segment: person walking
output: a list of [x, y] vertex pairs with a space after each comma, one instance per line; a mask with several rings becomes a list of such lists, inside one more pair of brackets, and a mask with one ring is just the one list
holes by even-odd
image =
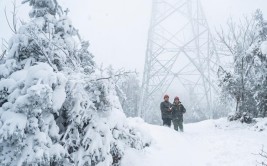
[[172, 106], [172, 110], [171, 108], [172, 114], [172, 120], [174, 127], [175, 130], [178, 131], [178, 126], [181, 132], [185, 131], [183, 129], [183, 115], [186, 111], [186, 110], [182, 104], [181, 103], [179, 99], [179, 97], [175, 97], [174, 102]]
[[171, 109], [172, 104], [169, 101], [169, 96], [167, 95], [164, 96], [164, 100], [165, 101], [161, 102], [160, 107], [163, 123], [163, 126], [167, 126], [170, 127], [171, 125], [172, 116]]

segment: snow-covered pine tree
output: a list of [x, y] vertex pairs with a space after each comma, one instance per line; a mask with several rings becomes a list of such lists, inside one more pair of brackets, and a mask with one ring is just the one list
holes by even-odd
[[[236, 113], [228, 118], [232, 120], [237, 119], [241, 119], [241, 121], [245, 121], [250, 122], [252, 117], [266, 116], [266, 104], [267, 100], [266, 85], [266, 70], [267, 66], [265, 48], [265, 43], [267, 36], [267, 24], [263, 17], [262, 12], [258, 9], [251, 20], [247, 19], [244, 25], [249, 25], [246, 27], [240, 26], [239, 31], [234, 31], [235, 27], [232, 30], [229, 36], [220, 35], [220, 40], [225, 46], [229, 48], [229, 51], [234, 58], [234, 72], [227, 71], [220, 67], [219, 74], [220, 85], [222, 92], [222, 94], [226, 96], [228, 95], [235, 99], [237, 104], [236, 107]], [[238, 32], [241, 37], [236, 39], [236, 42], [231, 44], [231, 41], [224, 40], [228, 37], [229, 40], [233, 38]], [[229, 25], [233, 26], [235, 25], [231, 24]]]
[[28, 3], [33, 7], [30, 13], [31, 21], [22, 25], [10, 40], [8, 53], [0, 65], [0, 165], [12, 166], [27, 165], [86, 165], [90, 166], [97, 165], [119, 165], [121, 159], [126, 148], [132, 148], [141, 149], [149, 145], [150, 140], [145, 133], [131, 125], [124, 115], [116, 93], [114, 81], [110, 79], [99, 80], [93, 57], [88, 50], [89, 43], [78, 39], [78, 31], [72, 26], [71, 22], [58, 4], [56, 0], [26, 0], [22, 3]]
[[265, 20], [264, 20], [262, 12], [259, 10], [257, 10], [255, 16], [256, 21], [257, 19], [257, 32], [256, 32], [258, 37], [256, 42], [251, 46], [249, 54], [254, 58], [251, 62], [252, 69], [248, 71], [248, 75], [251, 77], [251, 81], [253, 81], [253, 86], [252, 90], [256, 93], [252, 96], [255, 98], [257, 104], [256, 111], [256, 115], [259, 117], [266, 117], [267, 115], [267, 21]]
[[124, 111], [125, 115], [129, 117], [137, 117], [138, 111], [138, 107], [140, 100], [140, 96], [141, 88], [139, 84], [139, 81], [137, 77], [137, 74], [133, 73], [126, 76], [118, 81], [117, 84], [118, 85], [116, 91], [117, 89], [118, 94], [122, 94], [120, 95], [119, 96], [120, 102]]

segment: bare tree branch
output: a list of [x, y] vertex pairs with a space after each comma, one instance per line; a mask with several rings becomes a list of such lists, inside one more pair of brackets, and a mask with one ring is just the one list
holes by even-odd
[[17, 32], [17, 9], [16, 0], [14, 0], [13, 2], [12, 0], [13, 10], [11, 13], [12, 15], [12, 26], [8, 18], [6, 8], [6, 6], [4, 10], [6, 20], [8, 25], [12, 32], [16, 34]]
[[2, 60], [6, 53], [6, 50], [4, 50], [4, 51], [1, 55], [0, 60]]
[[257, 161], [257, 163], [262, 165], [263, 166], [267, 166], [267, 162], [266, 164], [267, 160], [267, 152], [265, 151], [264, 150], [264, 145], [262, 145], [262, 147], [261, 151], [257, 154], [252, 154], [255, 155], [260, 156], [264, 159], [266, 160], [264, 161], [260, 161], [262, 162]]
[[11, 25], [7, 16], [6, 10], [6, 6], [4, 10], [6, 20], [8, 24], [8, 25], [12, 32], [16, 34], [15, 30], [11, 27]]
[[119, 73], [112, 76], [106, 77], [104, 77], [96, 79], [96, 81], [98, 81], [106, 79], [110, 79], [114, 77], [116, 77], [127, 76], [127, 75], [136, 73], [136, 71], [132, 72], [134, 71], [127, 71], [125, 72], [119, 72]]
[[5, 47], [6, 50], [8, 50], [8, 45], [7, 47], [8, 43], [3, 37], [2, 39], [2, 46]]
[[[252, 43], [254, 43], [257, 37], [255, 31], [256, 33], [256, 27], [255, 20], [251, 17], [244, 16], [242, 20], [240, 18], [238, 26], [231, 17], [227, 23], [227, 29], [221, 26], [220, 31], [216, 30], [216, 31], [218, 38], [217, 42], [223, 46], [219, 52], [227, 52], [231, 54], [233, 57], [237, 52], [235, 51], [237, 46], [238, 47], [242, 47], [239, 49], [242, 51], [241, 54], [244, 54], [246, 50], [250, 47]], [[222, 48], [225, 46], [226, 50]], [[226, 54], [228, 53], [223, 53]]]

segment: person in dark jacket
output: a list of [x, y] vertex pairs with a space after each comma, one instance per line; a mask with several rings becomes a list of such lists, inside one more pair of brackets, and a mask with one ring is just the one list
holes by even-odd
[[164, 100], [165, 101], [161, 102], [160, 107], [163, 123], [163, 126], [167, 126], [170, 127], [171, 125], [172, 116], [171, 112], [171, 108], [172, 104], [169, 101], [169, 96], [167, 95], [164, 96]]
[[174, 127], [175, 130], [178, 131], [178, 126], [180, 130], [182, 133], [183, 131], [183, 115], [186, 111], [186, 110], [182, 104], [181, 103], [179, 99], [179, 97], [175, 97], [174, 102], [172, 106], [172, 110], [171, 108], [172, 114], [172, 119]]

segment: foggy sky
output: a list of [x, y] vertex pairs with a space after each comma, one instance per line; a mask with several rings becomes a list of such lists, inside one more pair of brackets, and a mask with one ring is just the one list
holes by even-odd
[[[69, 8], [70, 12], [69, 15], [72, 20], [74, 26], [79, 29], [82, 36], [82, 38], [89, 40], [91, 44], [90, 51], [95, 55], [95, 59], [98, 65], [102, 63], [106, 66], [111, 64], [116, 68], [125, 68], [131, 70], [136, 70], [142, 74], [144, 64], [148, 30], [151, 11], [151, 6], [152, 0], [60, 0], [62, 3], [64, 8]], [[202, 5], [206, 14], [211, 30], [214, 30], [214, 28], [226, 23], [227, 20], [231, 15], [235, 20], [244, 15], [250, 14], [258, 8], [261, 9], [267, 18], [267, 0], [202, 0]], [[11, 0], [0, 0], [0, 38], [9, 39], [12, 34], [7, 25], [4, 14], [4, 7], [7, 6], [7, 11], [11, 11]], [[25, 20], [27, 18], [29, 7], [23, 6], [19, 8], [19, 17]], [[18, 5], [21, 1], [17, 0]]]

